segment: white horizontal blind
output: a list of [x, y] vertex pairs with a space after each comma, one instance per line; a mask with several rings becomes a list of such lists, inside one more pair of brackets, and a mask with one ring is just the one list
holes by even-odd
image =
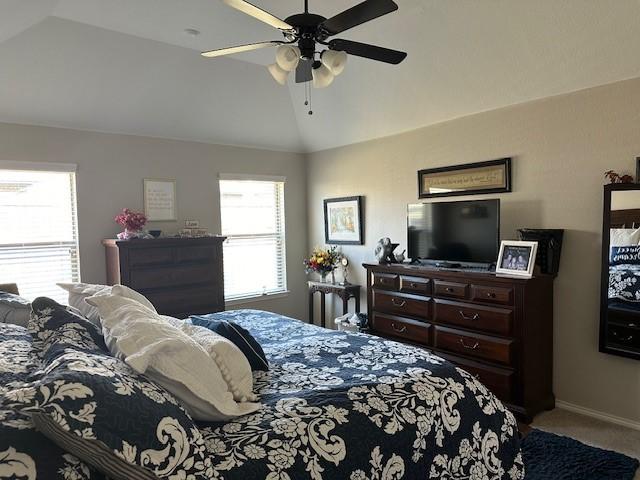
[[232, 300], [282, 292], [286, 291], [286, 262], [284, 212], [284, 182], [265, 180], [230, 180], [220, 179], [220, 186], [222, 234], [229, 238], [224, 245], [224, 266], [225, 300]]
[[65, 304], [68, 294], [54, 284], [58, 282], [78, 282], [80, 277], [79, 268], [75, 180], [75, 173], [71, 171], [0, 170], [0, 283], [17, 283], [22, 296], [31, 299], [41, 296], [47, 296]]

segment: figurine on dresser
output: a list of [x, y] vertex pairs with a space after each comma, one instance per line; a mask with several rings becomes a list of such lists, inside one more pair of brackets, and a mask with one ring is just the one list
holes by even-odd
[[[393, 252], [400, 245], [397, 243], [393, 243], [390, 238], [384, 237], [379, 240], [377, 244], [374, 252], [379, 264], [387, 264], [398, 263], [396, 257]], [[404, 260], [404, 251], [401, 258]]]

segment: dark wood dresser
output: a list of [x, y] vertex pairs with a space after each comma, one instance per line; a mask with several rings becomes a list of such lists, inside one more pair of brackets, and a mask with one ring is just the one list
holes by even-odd
[[103, 241], [106, 253], [107, 282], [109, 285], [120, 284], [125, 285], [145, 295], [161, 314], [184, 318], [190, 315], [224, 311], [223, 249], [222, 244], [226, 237], [205, 237], [203, 238], [180, 238], [136, 239], [124, 241], [109, 239]]
[[531, 279], [502, 276], [487, 272], [441, 270], [403, 264], [395, 265], [363, 264], [367, 271], [367, 291], [370, 325], [374, 334], [424, 347], [451, 361], [472, 374], [495, 393], [520, 419], [528, 423], [540, 411], [553, 408], [555, 403], [552, 387], [553, 349], [553, 276], [535, 276]]

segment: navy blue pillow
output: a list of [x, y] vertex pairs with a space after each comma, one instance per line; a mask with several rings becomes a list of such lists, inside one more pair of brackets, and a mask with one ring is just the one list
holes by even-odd
[[262, 348], [256, 340], [247, 330], [235, 323], [221, 320], [216, 320], [205, 317], [195, 316], [191, 316], [191, 322], [195, 325], [204, 327], [226, 338], [235, 344], [244, 354], [250, 363], [252, 371], [269, 371], [269, 364]]
[[635, 265], [640, 264], [640, 245], [635, 245], [631, 246], [612, 246], [610, 250], [610, 265], [632, 264]]

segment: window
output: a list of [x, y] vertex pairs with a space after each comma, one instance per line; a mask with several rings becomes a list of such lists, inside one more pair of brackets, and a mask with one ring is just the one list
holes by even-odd
[[68, 294], [56, 286], [57, 282], [79, 282], [79, 268], [75, 186], [75, 173], [70, 171], [28, 171], [0, 169], [0, 283], [18, 283], [21, 295], [31, 300], [39, 296], [47, 296], [65, 304]]
[[229, 238], [224, 244], [224, 269], [225, 297], [226, 301], [286, 292], [285, 232], [284, 217], [284, 179], [247, 179], [236, 177], [221, 176], [220, 185], [221, 215], [222, 234]]

